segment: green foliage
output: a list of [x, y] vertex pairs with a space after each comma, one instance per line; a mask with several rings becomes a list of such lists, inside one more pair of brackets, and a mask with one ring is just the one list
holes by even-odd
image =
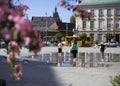
[[81, 33], [83, 34], [79, 34], [80, 39], [85, 41], [87, 37], [87, 34], [85, 33]]
[[83, 34], [79, 34], [79, 36], [82, 41], [82, 46], [85, 46], [85, 42], [87, 38], [87, 34], [85, 33], [81, 33]]
[[120, 86], [120, 74], [118, 75], [114, 76], [116, 77], [111, 77], [111, 82], [112, 86]]
[[114, 38], [114, 35], [110, 33], [108, 33], [103, 36], [106, 38], [107, 42], [110, 41], [112, 41], [110, 40]]
[[62, 35], [62, 33], [57, 33], [55, 36], [55, 38], [58, 40], [56, 41], [61, 41]]
[[75, 21], [75, 16], [72, 15], [70, 18], [70, 23], [74, 23], [75, 25], [76, 19]]

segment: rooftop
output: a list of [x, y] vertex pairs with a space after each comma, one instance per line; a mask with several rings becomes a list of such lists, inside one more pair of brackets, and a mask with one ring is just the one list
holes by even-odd
[[120, 3], [120, 0], [82, 0], [81, 4], [79, 5], [90, 5], [103, 4], [107, 4], [116, 3]]

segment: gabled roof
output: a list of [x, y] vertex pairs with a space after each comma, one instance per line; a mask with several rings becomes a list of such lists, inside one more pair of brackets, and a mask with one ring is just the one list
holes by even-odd
[[67, 28], [69, 29], [67, 30], [73, 30], [74, 27], [75, 29], [75, 24], [71, 23], [58, 22], [54, 22], [49, 28], [53, 29], [64, 30]]
[[48, 28], [54, 29], [58, 29], [58, 26], [56, 22], [55, 22]]
[[44, 27], [48, 27], [55, 22], [55, 19], [52, 17], [32, 17], [32, 22], [34, 26]]
[[90, 5], [103, 4], [107, 4], [120, 3], [120, 0], [81, 0], [83, 1], [79, 4], [82, 5]]
[[54, 30], [50, 28], [43, 27], [35, 26], [34, 29], [38, 31], [45, 31], [54, 32], [58, 32], [58, 30], [54, 29], [56, 30]]

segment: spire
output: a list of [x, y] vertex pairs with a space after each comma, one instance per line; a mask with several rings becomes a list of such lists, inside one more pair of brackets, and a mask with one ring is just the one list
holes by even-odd
[[55, 7], [55, 12], [57, 12], [57, 7]]
[[61, 21], [59, 15], [59, 13], [57, 11], [57, 7], [55, 5], [55, 10], [53, 14], [53, 19], [54, 17], [55, 21]]

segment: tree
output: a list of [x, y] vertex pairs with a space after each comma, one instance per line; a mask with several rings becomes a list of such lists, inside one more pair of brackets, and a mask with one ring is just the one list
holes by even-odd
[[[87, 18], [90, 19], [92, 15], [90, 11], [91, 10], [85, 10], [81, 9], [80, 5], [79, 5], [81, 2], [81, 0], [60, 0], [59, 3], [59, 5], [67, 9], [68, 10], [72, 10], [74, 13], [75, 17], [79, 17], [83, 19], [83, 18]], [[73, 5], [69, 2], [71, 1], [75, 2], [74, 1], [78, 3], [79, 4]]]
[[111, 77], [111, 82], [112, 86], [120, 86], [120, 74], [117, 75], [113, 77], [111, 75], [110, 79]]
[[[33, 51], [35, 54], [40, 51], [40, 50], [43, 45], [42, 40], [39, 38], [38, 33], [37, 31], [33, 29], [32, 22], [24, 17], [25, 15], [26, 10], [27, 12], [28, 6], [24, 5], [21, 4], [21, 3], [18, 5], [13, 4], [14, 1], [12, 0], [0, 0], [0, 32], [3, 38], [7, 43], [7, 61], [9, 64], [12, 70], [11, 73], [13, 80], [21, 80], [22, 78], [22, 67], [20, 63], [18, 62], [17, 62], [16, 58], [16, 54], [19, 55], [20, 55], [20, 49], [24, 46], [25, 46], [30, 50], [28, 51]], [[18, 1], [19, 3], [19, 0]]]
[[62, 35], [62, 33], [57, 33], [55, 36], [55, 38], [58, 40], [56, 41], [61, 41]]
[[70, 18], [70, 23], [74, 23], [75, 25], [76, 19], [75, 21], [75, 16], [73, 14]]
[[110, 42], [112, 38], [113, 40], [114, 36], [114, 35], [110, 33], [108, 33], [103, 36], [105, 37], [107, 42]]
[[80, 39], [82, 40], [82, 46], [85, 46], [85, 42], [87, 37], [87, 34], [85, 33], [81, 33], [83, 34], [79, 34]]

